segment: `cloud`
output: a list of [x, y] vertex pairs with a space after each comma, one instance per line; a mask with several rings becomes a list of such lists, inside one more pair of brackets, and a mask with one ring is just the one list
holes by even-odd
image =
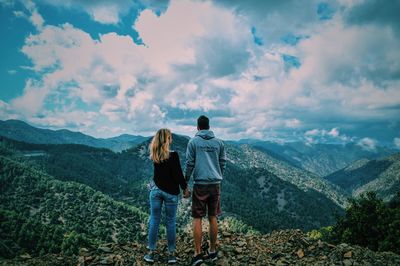
[[[209, 115], [215, 123], [213, 127], [225, 138], [247, 138], [251, 137], [302, 140], [313, 142], [348, 142], [365, 136], [361, 129], [369, 128], [373, 125], [385, 125], [397, 122], [400, 106], [399, 80], [400, 67], [399, 38], [390, 27], [380, 23], [351, 23], [350, 16], [362, 1], [340, 1], [322, 5], [320, 1], [171, 1], [148, 7], [153, 1], [140, 2], [120, 1], [67, 1], [45, 2], [68, 10], [82, 10], [101, 23], [116, 24], [133, 9], [137, 8], [138, 14], [130, 18], [132, 29], [137, 32], [141, 44], [136, 43], [131, 36], [109, 32], [95, 37], [69, 23], [54, 26], [45, 23], [26, 38], [22, 51], [32, 63], [32, 75], [27, 81], [23, 95], [9, 102], [9, 108], [29, 119], [43, 118], [44, 113], [53, 118], [47, 122], [66, 126], [70, 121], [61, 114], [70, 113], [75, 108], [83, 112], [94, 112], [99, 115], [90, 118], [103, 123], [110, 122], [117, 127], [130, 126], [140, 132], [151, 132], [161, 126], [167, 126], [188, 134], [192, 132], [195, 119], [201, 112]], [[81, 122], [81, 126], [91, 127], [88, 123]], [[392, 143], [393, 135], [387, 136]]]
[[45, 99], [50, 89], [49, 87], [45, 86], [41, 86], [40, 82], [37, 82], [31, 79], [28, 79], [24, 90], [24, 94], [20, 97], [16, 98], [11, 101], [11, 105], [13, 109], [18, 110], [18, 112], [26, 116], [33, 115], [37, 113], [41, 110]]
[[398, 36], [400, 33], [400, 22], [398, 18], [398, 10], [400, 10], [400, 2], [395, 0], [396, 1], [387, 1], [383, 5], [381, 1], [375, 0], [370, 0], [368, 1], [359, 1], [351, 6], [345, 13], [345, 20], [348, 24], [353, 25], [369, 25], [373, 24], [386, 27], [384, 26], [390, 27]]
[[363, 138], [357, 142], [357, 145], [361, 147], [363, 149], [367, 151], [375, 151], [376, 149], [377, 141], [371, 138]]
[[[12, 12], [16, 18], [22, 18], [28, 20], [37, 30], [41, 30], [42, 29], [45, 22], [45, 21], [42, 16], [39, 12], [35, 2], [28, 0], [23, 0], [19, 1], [21, 2], [25, 10], [24, 11], [18, 10], [13, 10], [13, 12]], [[1, 5], [11, 8], [15, 6], [17, 2], [13, 1], [2, 1], [4, 2], [0, 2]]]
[[341, 134], [338, 128], [332, 128], [331, 130], [319, 129], [315, 129], [309, 130], [304, 133], [304, 135], [306, 142], [310, 144], [323, 142], [335, 142], [346, 143], [350, 141], [354, 141], [354, 139], [345, 135], [346, 134]]

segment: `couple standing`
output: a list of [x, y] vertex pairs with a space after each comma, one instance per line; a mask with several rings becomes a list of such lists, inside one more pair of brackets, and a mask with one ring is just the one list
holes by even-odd
[[[168, 264], [176, 263], [175, 251], [176, 247], [176, 215], [180, 191], [179, 186], [183, 191], [183, 198], [190, 198], [190, 191], [187, 183], [193, 173], [194, 183], [192, 197], [192, 213], [193, 221], [194, 253], [192, 260], [192, 265], [200, 265], [204, 259], [213, 261], [217, 260], [217, 253], [216, 246], [218, 230], [217, 217], [221, 213], [220, 204], [220, 184], [226, 163], [226, 156], [223, 142], [215, 137], [209, 126], [209, 119], [202, 115], [197, 119], [197, 134], [189, 141], [186, 152], [186, 164], [184, 176], [181, 167], [178, 153], [169, 150], [172, 139], [171, 131], [167, 129], [159, 129], [150, 144], [150, 157], [154, 164], [154, 183], [151, 187], [150, 196], [149, 242], [148, 247], [150, 251], [143, 259], [150, 263], [154, 262], [154, 252], [156, 248], [162, 205], [165, 207], [168, 250]], [[201, 253], [202, 231], [202, 218], [208, 215], [209, 225], [210, 248], [204, 258]]]

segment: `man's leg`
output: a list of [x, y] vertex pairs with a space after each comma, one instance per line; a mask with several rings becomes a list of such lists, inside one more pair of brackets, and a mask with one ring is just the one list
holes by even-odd
[[201, 250], [202, 234], [202, 218], [193, 218], [193, 231], [194, 243], [195, 249], [194, 256], [201, 254]]
[[210, 246], [210, 250], [208, 250], [212, 253], [216, 251], [216, 245], [218, 232], [218, 228], [217, 217], [215, 216], [209, 216], [209, 230]]

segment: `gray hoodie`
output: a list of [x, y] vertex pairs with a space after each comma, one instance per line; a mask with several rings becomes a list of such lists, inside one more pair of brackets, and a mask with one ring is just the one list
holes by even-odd
[[226, 156], [223, 141], [215, 137], [213, 132], [209, 130], [199, 130], [193, 139], [191, 139], [188, 144], [186, 154], [186, 161], [185, 176], [188, 181], [193, 172], [194, 184], [217, 184], [221, 182], [226, 164]]

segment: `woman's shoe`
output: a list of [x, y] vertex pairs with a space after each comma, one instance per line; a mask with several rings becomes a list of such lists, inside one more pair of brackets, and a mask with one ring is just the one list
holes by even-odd
[[177, 261], [176, 257], [174, 255], [170, 254], [169, 256], [168, 254], [168, 264], [175, 264]]
[[154, 263], [154, 255], [153, 253], [149, 253], [145, 255], [144, 258], [145, 261], [150, 263]]

